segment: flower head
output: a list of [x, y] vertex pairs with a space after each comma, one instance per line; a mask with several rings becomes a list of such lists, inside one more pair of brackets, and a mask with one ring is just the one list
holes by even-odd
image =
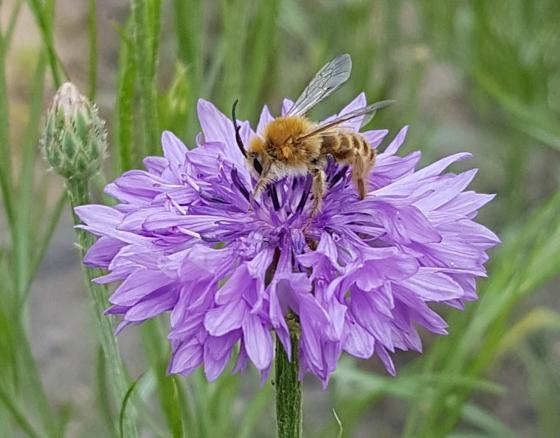
[[[207, 101], [200, 101], [197, 108], [202, 129], [196, 148], [189, 150], [171, 132], [162, 135], [163, 157], [149, 157], [144, 160], [146, 170], [129, 171], [107, 186], [105, 192], [120, 202], [114, 207], [88, 205], [75, 209], [86, 229], [100, 237], [83, 262], [110, 271], [99, 282], [123, 281], [110, 298], [111, 306], [106, 313], [123, 315], [119, 330], [130, 324], [140, 323], [163, 312], [170, 312], [171, 372], [187, 375], [202, 364], [209, 380], [217, 379], [237, 350], [235, 371], [243, 369], [249, 361], [266, 376], [274, 357], [273, 334], [279, 338], [289, 356], [291, 352], [290, 330], [298, 330], [301, 377], [309, 370], [326, 384], [342, 352], [364, 359], [376, 355], [392, 375], [395, 371], [390, 354], [397, 349], [422, 351], [417, 325], [437, 334], [446, 334], [446, 322], [428, 306], [432, 303], [444, 303], [460, 309], [465, 301], [475, 300], [475, 277], [485, 275], [486, 250], [498, 243], [497, 236], [474, 220], [478, 209], [494, 197], [465, 190], [477, 172], [443, 173], [450, 164], [470, 156], [466, 153], [456, 154], [416, 171], [420, 155], [418, 151], [403, 157], [396, 155], [408, 131], [404, 127], [379, 155], [371, 176], [369, 194], [361, 201], [350, 180], [350, 171], [330, 162], [327, 171], [329, 188], [319, 215], [311, 216], [310, 177], [291, 177], [274, 183], [274, 189], [257, 201], [251, 198], [254, 181], [235, 142], [235, 133], [232, 122]], [[372, 147], [377, 148], [387, 135], [386, 129], [362, 132]], [[246, 145], [254, 133], [247, 122], [242, 122], [240, 134]], [[257, 128], [258, 134], [273, 117], [265, 106]], [[365, 105], [363, 93], [341, 111], [347, 112]]]
[[104, 122], [99, 116], [95, 105], [89, 102], [87, 98], [81, 94], [74, 84], [67, 82], [62, 85], [57, 92], [47, 116], [47, 120], [42, 139], [46, 159], [53, 168], [55, 172], [66, 178], [87, 178], [98, 171], [105, 156], [107, 146]]

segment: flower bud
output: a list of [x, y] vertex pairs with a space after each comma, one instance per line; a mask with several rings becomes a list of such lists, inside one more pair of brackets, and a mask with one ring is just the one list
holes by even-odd
[[72, 83], [67, 82], [60, 87], [55, 96], [51, 107], [48, 111], [46, 125], [43, 132], [42, 141], [46, 159], [55, 171], [66, 179], [81, 178], [86, 178], [98, 171], [105, 156], [107, 147], [106, 132], [104, 128], [104, 122], [98, 115], [97, 107], [88, 101]]

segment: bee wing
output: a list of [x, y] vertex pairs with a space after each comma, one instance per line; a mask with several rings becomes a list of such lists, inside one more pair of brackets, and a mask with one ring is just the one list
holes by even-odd
[[351, 57], [347, 54], [343, 54], [338, 56], [322, 67], [301, 94], [294, 104], [287, 113], [286, 116], [302, 116], [318, 103], [327, 97], [345, 82], [347, 81], [350, 76], [352, 66]]
[[384, 108], [394, 103], [394, 100], [384, 100], [372, 104], [362, 108], [357, 109], [336, 118], [335, 119], [320, 125], [312, 131], [298, 138], [301, 140], [311, 137], [343, 124], [358, 117], [365, 116], [362, 125], [364, 125], [372, 119], [377, 110]]

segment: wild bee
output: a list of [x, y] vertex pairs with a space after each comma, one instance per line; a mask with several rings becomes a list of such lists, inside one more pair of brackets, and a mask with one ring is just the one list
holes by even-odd
[[329, 154], [339, 164], [351, 167], [353, 182], [360, 198], [364, 199], [368, 190], [367, 183], [369, 174], [375, 163], [376, 153], [363, 136], [345, 126], [346, 122], [361, 117], [368, 120], [362, 120], [362, 125], [368, 122], [378, 109], [388, 106], [393, 101], [381, 101], [353, 111], [321, 124], [309, 120], [305, 115], [313, 107], [327, 97], [349, 79], [352, 66], [351, 58], [347, 53], [333, 59], [321, 68], [286, 114], [268, 123], [260, 136], [255, 136], [250, 140], [249, 149], [245, 151], [238, 133], [239, 129], [235, 119], [235, 105], [233, 110], [238, 144], [246, 158], [249, 168], [256, 171], [258, 179], [254, 189], [253, 197], [257, 198], [269, 184], [287, 176], [312, 174], [313, 216], [320, 211], [322, 201], [327, 189], [325, 170], [327, 166]]

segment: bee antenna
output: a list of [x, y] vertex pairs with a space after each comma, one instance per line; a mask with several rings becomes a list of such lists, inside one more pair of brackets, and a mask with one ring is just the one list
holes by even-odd
[[232, 109], [232, 119], [235, 130], [236, 142], [242, 154], [246, 159], [247, 155], [247, 154], [242, 140], [240, 135], [240, 131], [241, 127], [238, 125], [236, 115], [236, 108], [238, 103], [238, 99], [236, 99], [233, 104]]

